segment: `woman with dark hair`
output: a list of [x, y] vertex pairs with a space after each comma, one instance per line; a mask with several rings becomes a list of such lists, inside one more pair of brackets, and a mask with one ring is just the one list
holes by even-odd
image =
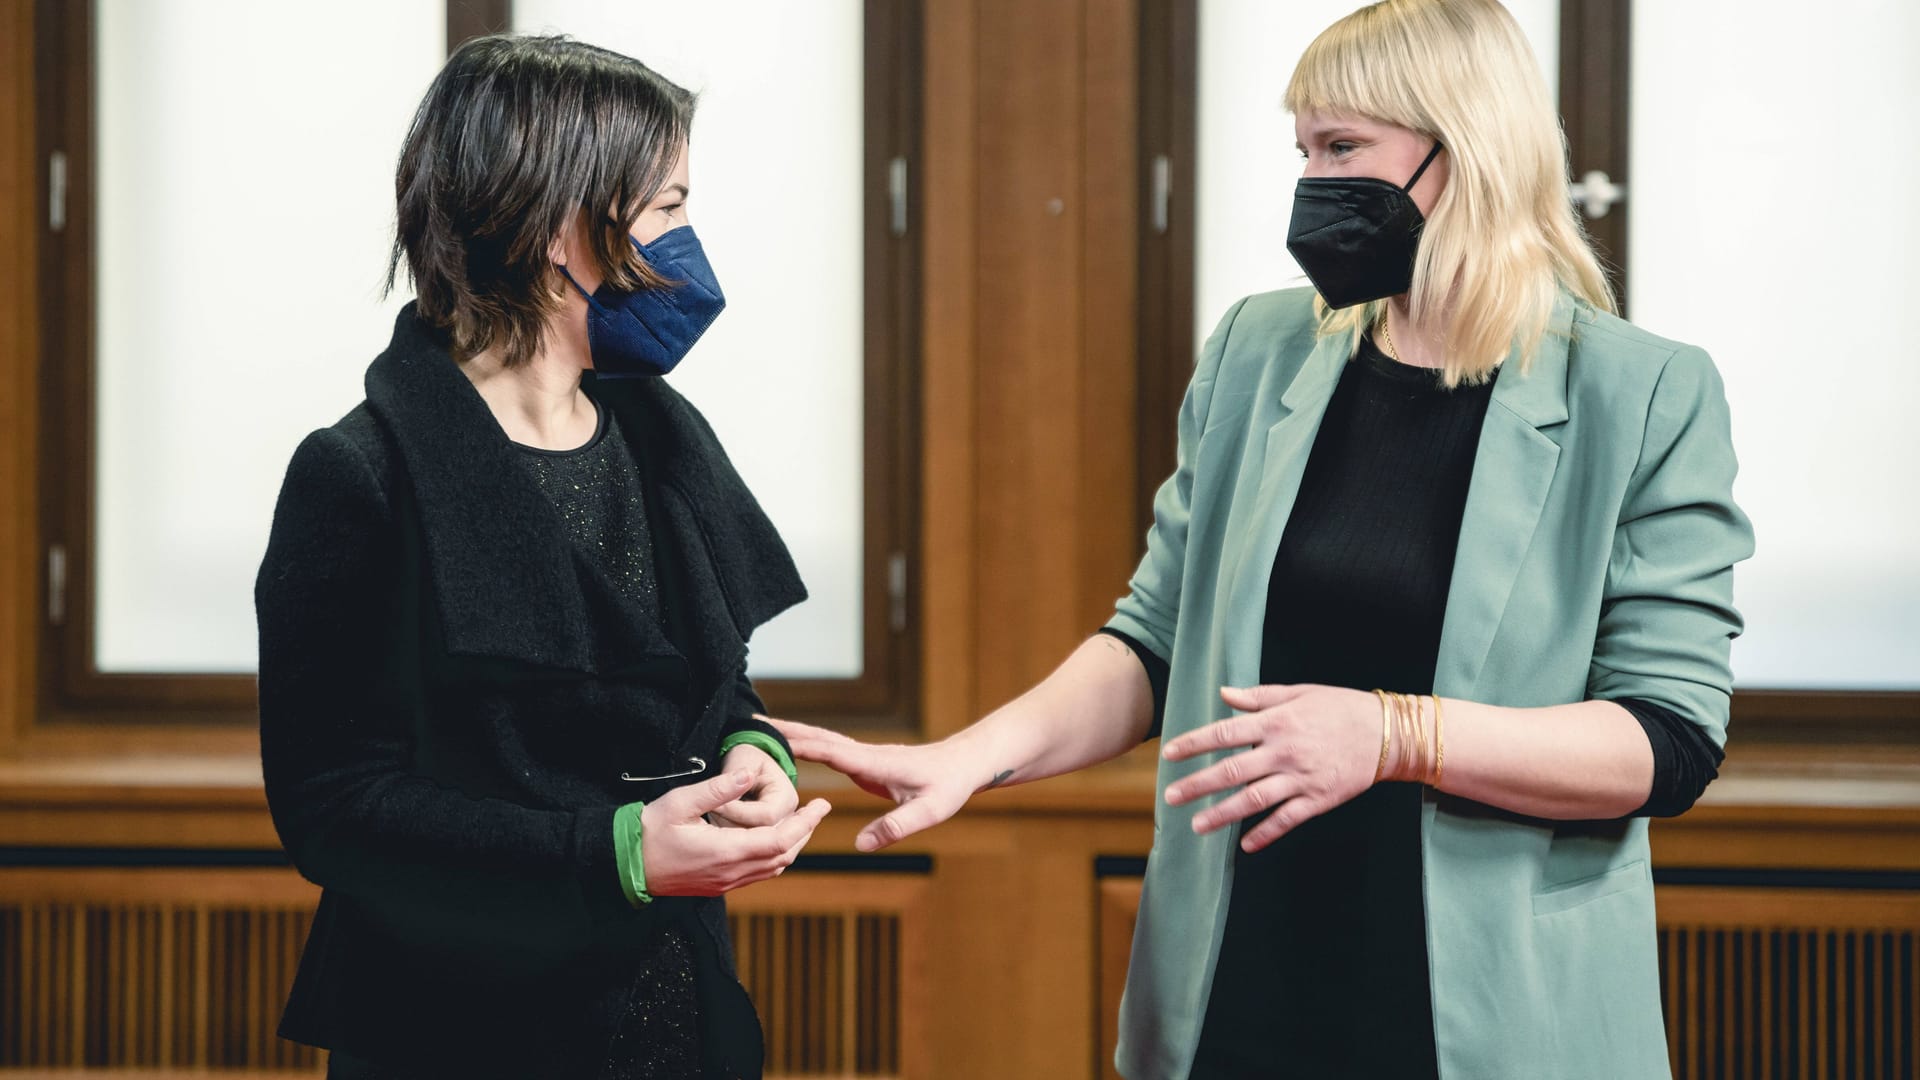
[[733, 970], [722, 893], [781, 873], [829, 809], [823, 801], [799, 808], [790, 754], [744, 674], [751, 632], [806, 596], [785, 547], [698, 413], [662, 381], [725, 305], [686, 213], [692, 95], [630, 58], [566, 39], [495, 36], [468, 42], [448, 61], [417, 112], [398, 166], [398, 228], [389, 282], [404, 262], [417, 290], [366, 376], [366, 402], [300, 444], [289, 467], [257, 585], [263, 766], [271, 815], [296, 868], [324, 890], [280, 1030], [286, 1038], [332, 1049], [329, 1076], [758, 1077], [762, 1059], [758, 1022]]

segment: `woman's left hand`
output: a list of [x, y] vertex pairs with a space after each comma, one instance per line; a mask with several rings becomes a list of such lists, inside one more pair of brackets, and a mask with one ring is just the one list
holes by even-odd
[[751, 771], [755, 778], [746, 793], [739, 798], [709, 813], [709, 818], [716, 826], [750, 828], [774, 825], [795, 812], [799, 805], [797, 790], [777, 761], [763, 750], [748, 743], [732, 748], [722, 759], [720, 772]]
[[1236, 793], [1193, 816], [1194, 831], [1203, 835], [1274, 807], [1273, 813], [1242, 837], [1241, 848], [1250, 853], [1264, 848], [1295, 827], [1346, 802], [1372, 786], [1379, 763], [1382, 719], [1378, 699], [1369, 692], [1318, 685], [1265, 685], [1247, 689], [1222, 688], [1222, 699], [1241, 714], [1171, 739], [1162, 750], [1167, 760], [1180, 761], [1200, 754], [1239, 747], [1248, 748], [1168, 786], [1165, 801], [1174, 807], [1208, 795], [1238, 788]]

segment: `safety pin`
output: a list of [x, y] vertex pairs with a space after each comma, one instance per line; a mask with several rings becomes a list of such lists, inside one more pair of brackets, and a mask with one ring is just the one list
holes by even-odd
[[632, 776], [625, 772], [621, 774], [620, 779], [629, 782], [643, 782], [669, 779], [698, 774], [707, 769], [707, 762], [702, 757], [690, 756], [686, 759], [695, 767], [690, 769], [658, 776]]

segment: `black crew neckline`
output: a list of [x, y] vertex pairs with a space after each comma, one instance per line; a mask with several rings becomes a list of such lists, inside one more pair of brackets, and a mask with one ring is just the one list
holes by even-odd
[[608, 426], [608, 410], [589, 398], [596, 411], [596, 427], [588, 441], [579, 447], [563, 450], [552, 450], [515, 442], [513, 444], [516, 449], [534, 456], [554, 458], [566, 458], [586, 453], [596, 448], [604, 439]]
[[1356, 359], [1369, 372], [1399, 382], [1422, 385], [1437, 390], [1444, 389], [1442, 369], [1407, 364], [1387, 356], [1374, 341], [1371, 334], [1363, 335]]

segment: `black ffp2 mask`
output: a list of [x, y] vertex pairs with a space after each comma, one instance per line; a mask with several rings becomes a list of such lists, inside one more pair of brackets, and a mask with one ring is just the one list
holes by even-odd
[[1405, 293], [1411, 288], [1415, 256], [1425, 220], [1409, 194], [1443, 147], [1437, 142], [1404, 187], [1371, 177], [1317, 177], [1298, 180], [1286, 247], [1329, 307], [1340, 309]]

